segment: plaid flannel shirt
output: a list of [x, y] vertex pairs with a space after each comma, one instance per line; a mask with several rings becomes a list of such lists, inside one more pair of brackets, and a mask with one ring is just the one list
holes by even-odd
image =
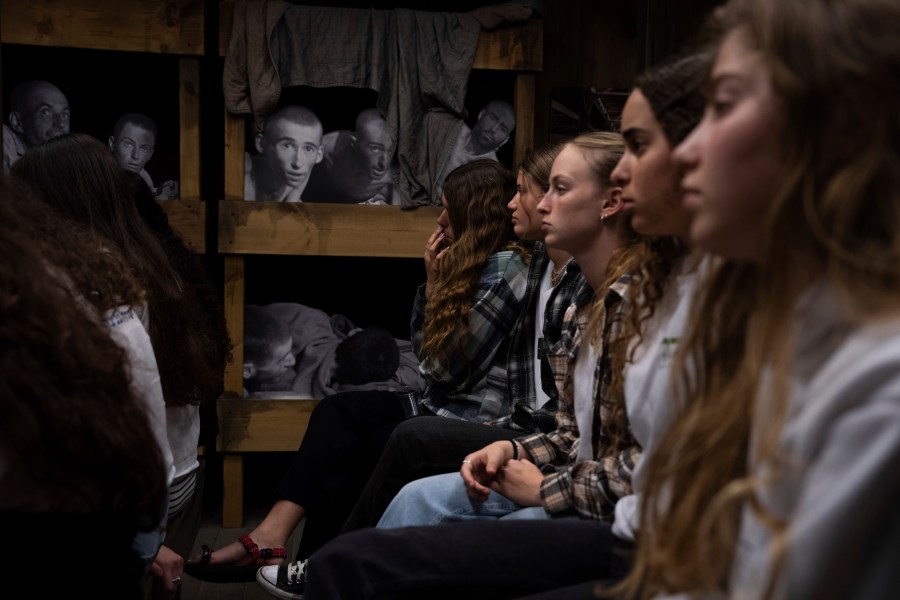
[[[541, 324], [542, 334], [542, 348], [535, 348], [536, 306], [540, 293], [540, 288], [546, 269], [552, 266], [543, 243], [537, 242], [535, 246], [529, 271], [525, 298], [520, 316], [511, 334], [507, 363], [508, 397], [512, 406], [521, 404], [531, 409], [542, 408], [552, 414], [558, 409], [556, 386], [546, 358], [545, 349], [558, 341], [565, 312], [574, 297], [575, 292], [583, 280], [580, 269], [572, 259], [566, 266], [564, 276], [551, 291], [544, 310], [544, 320]], [[536, 353], [540, 353], [542, 388], [550, 399], [541, 407], [537, 406], [537, 391], [535, 387], [534, 360]], [[490, 424], [518, 430], [527, 433], [538, 432], [520, 428], [508, 415], [496, 420]]]
[[528, 454], [546, 475], [540, 489], [543, 505], [550, 514], [574, 509], [582, 517], [607, 521], [613, 518], [615, 504], [618, 498], [632, 493], [631, 483], [633, 472], [641, 453], [640, 445], [631, 436], [624, 449], [611, 453], [606, 452], [604, 446], [606, 441], [599, 431], [602, 418], [608, 417], [608, 409], [599, 402], [607, 394], [611, 376], [607, 347], [613, 325], [618, 319], [612, 316], [624, 314], [630, 308], [624, 299], [631, 277], [626, 274], [613, 283], [604, 298], [604, 325], [601, 351], [594, 373], [595, 418], [593, 424], [594, 456], [601, 458], [578, 463], [575, 442], [579, 436], [574, 410], [574, 386], [573, 377], [578, 351], [584, 340], [594, 298], [594, 292], [585, 281], [577, 292], [574, 301], [565, 314], [560, 341], [548, 350], [548, 357], [559, 392], [558, 430], [547, 434], [536, 434], [518, 439]]
[[510, 403], [507, 394], [507, 352], [509, 336], [521, 312], [526, 290], [528, 268], [519, 252], [501, 251], [489, 256], [476, 287], [474, 302], [469, 313], [469, 333], [463, 345], [462, 353], [444, 365], [421, 360], [422, 332], [426, 302], [423, 285], [417, 290], [411, 321], [413, 349], [420, 360], [420, 370], [428, 385], [423, 398], [425, 406], [438, 415], [478, 422], [487, 422], [510, 413]]

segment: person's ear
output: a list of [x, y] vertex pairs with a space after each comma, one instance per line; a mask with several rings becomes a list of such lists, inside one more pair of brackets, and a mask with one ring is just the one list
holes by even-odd
[[108, 146], [110, 151], [114, 152], [114, 136], [110, 135], [108, 139]]
[[263, 153], [263, 133], [257, 133], [254, 137], [254, 145], [258, 153]]
[[23, 119], [22, 118], [18, 111], [11, 111], [9, 115], [9, 125], [11, 129], [17, 133], [22, 134], [24, 133]]
[[608, 218], [620, 212], [624, 208], [623, 187], [615, 186], [608, 189], [603, 198], [601, 204], [601, 212], [604, 218]]
[[323, 160], [324, 154], [324, 148], [321, 144], [320, 146], [319, 144], [317, 152], [317, 156], [314, 164], [318, 164], [319, 163]]
[[246, 380], [252, 379], [256, 374], [257, 371], [255, 365], [251, 362], [245, 362], [243, 366], [243, 378]]

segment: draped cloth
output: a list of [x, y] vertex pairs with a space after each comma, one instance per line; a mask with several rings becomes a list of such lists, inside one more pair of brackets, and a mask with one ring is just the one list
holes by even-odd
[[260, 132], [267, 116], [276, 107], [283, 87], [300, 86], [325, 87], [340, 86], [372, 89], [378, 93], [377, 107], [386, 119], [395, 149], [390, 169], [401, 194], [401, 208], [440, 204], [434, 196], [441, 182], [435, 180], [444, 169], [467, 115], [464, 103], [481, 27], [495, 27], [503, 22], [528, 19], [533, 9], [525, 4], [495, 5], [464, 13], [415, 11], [406, 9], [383, 10], [302, 6], [279, 0], [235, 0], [232, 32], [224, 63], [223, 86], [226, 109], [232, 113], [253, 115], [255, 130]]

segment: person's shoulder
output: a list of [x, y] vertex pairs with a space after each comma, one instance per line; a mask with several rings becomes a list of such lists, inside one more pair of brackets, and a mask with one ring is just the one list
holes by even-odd
[[356, 139], [352, 131], [344, 130], [336, 130], [328, 133], [323, 136], [322, 144], [325, 154], [338, 152], [352, 145]]
[[254, 172], [254, 156], [247, 152], [245, 152], [244, 161], [244, 200], [257, 200], [257, 189], [256, 178]]
[[4, 161], [12, 163], [25, 152], [26, 148], [25, 144], [20, 135], [6, 124], [2, 124], [3, 140]]
[[497, 281], [501, 279], [509, 281], [516, 279], [526, 280], [529, 268], [529, 266], [521, 252], [510, 249], [497, 251], [489, 256], [482, 271], [481, 281]]
[[153, 182], [152, 178], [146, 170], [147, 169], [142, 169], [139, 173], [140, 178], [145, 182], [150, 189], [155, 191], [156, 187]]

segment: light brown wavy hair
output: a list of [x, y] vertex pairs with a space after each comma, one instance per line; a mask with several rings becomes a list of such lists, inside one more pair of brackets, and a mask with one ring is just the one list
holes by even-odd
[[443, 193], [446, 198], [448, 216], [456, 238], [442, 259], [425, 312], [422, 350], [425, 360], [447, 365], [460, 351], [469, 331], [469, 314], [475, 294], [476, 286], [486, 262], [491, 255], [502, 250], [523, 251], [523, 245], [517, 241], [507, 205], [516, 192], [516, 181], [511, 171], [495, 160], [480, 159], [455, 168], [444, 180]]
[[[776, 446], [783, 429], [791, 370], [791, 309], [811, 273], [822, 276], [840, 294], [848, 322], [897, 313], [900, 294], [900, 32], [900, 4], [893, 0], [732, 0], [714, 14], [709, 31], [715, 44], [731, 31], [740, 31], [760, 53], [788, 127], [783, 132], [784, 176], [764, 218], [761, 261], [753, 264], [724, 263], [702, 287], [678, 361], [686, 407], [650, 460], [635, 567], [627, 582], [631, 597], [645, 597], [661, 592], [718, 590], [727, 585], [738, 537], [740, 511], [747, 505], [773, 533], [773, 571], [763, 593], [772, 596], [788, 534], [787, 525], [763, 509], [756, 492], [766, 483], [753, 467], [760, 464], [773, 465], [774, 477], [783, 463]], [[766, 408], [773, 415], [758, 432], [753, 457], [747, 454], [761, 371], [771, 366], [774, 392], [766, 391]], [[846, 597], [850, 590], [828, 589], [829, 597]]]
[[550, 143], [527, 152], [520, 164], [518, 170], [529, 177], [545, 193], [549, 190], [550, 184], [549, 180], [553, 162], [565, 144], [557, 143]]
[[[546, 194], [550, 185], [549, 179], [553, 161], [565, 144], [551, 143], [534, 149], [529, 149], [518, 167], [518, 171], [528, 176], [530, 183], [538, 186], [542, 193]], [[520, 244], [523, 260], [530, 265], [535, 249], [535, 243], [527, 240], [522, 240]]]

